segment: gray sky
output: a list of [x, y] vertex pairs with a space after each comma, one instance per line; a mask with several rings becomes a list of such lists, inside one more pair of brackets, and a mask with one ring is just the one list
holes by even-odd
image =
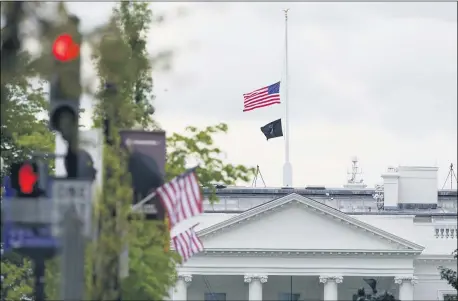
[[[259, 166], [267, 186], [281, 186], [284, 157], [284, 139], [278, 138], [267, 142], [259, 128], [270, 121], [284, 116], [284, 104], [242, 113], [242, 94], [284, 79], [284, 18], [282, 8], [289, 7], [289, 88], [291, 159], [293, 167], [293, 184], [297, 187], [312, 185], [340, 186], [345, 183], [352, 156], [358, 156], [365, 181], [370, 187], [381, 181], [380, 176], [387, 166], [408, 165], [439, 166], [439, 188], [444, 183], [450, 162], [456, 163], [457, 153], [457, 3], [165, 3], [151, 3], [153, 11], [169, 12], [169, 21], [151, 30], [148, 48], [152, 53], [167, 49], [176, 49], [171, 73], [158, 72], [154, 74], [157, 118], [167, 132], [180, 132], [188, 125], [204, 126], [221, 122], [229, 123], [230, 134], [217, 139], [219, 146], [226, 151], [228, 162]], [[102, 2], [70, 2], [69, 9], [81, 17], [84, 30], [105, 22], [109, 16], [114, 3]], [[185, 17], [177, 17], [177, 8], [188, 8]], [[86, 98], [84, 104], [87, 108], [91, 102]]]

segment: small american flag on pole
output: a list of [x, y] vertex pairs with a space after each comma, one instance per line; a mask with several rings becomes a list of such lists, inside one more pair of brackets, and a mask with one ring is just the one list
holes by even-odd
[[180, 222], [203, 212], [203, 198], [195, 171], [196, 167], [195, 167], [176, 177], [169, 182], [159, 187], [156, 191], [159, 196], [162, 203], [168, 214], [168, 218], [171, 229]]
[[256, 90], [248, 93], [243, 94], [244, 100], [244, 107], [243, 111], [245, 112], [275, 104], [280, 104], [280, 82], [276, 83]]
[[194, 230], [195, 225], [189, 229], [179, 234], [172, 238], [172, 244], [175, 251], [179, 253], [183, 260], [185, 262], [194, 255], [204, 250], [203, 243], [198, 237]]

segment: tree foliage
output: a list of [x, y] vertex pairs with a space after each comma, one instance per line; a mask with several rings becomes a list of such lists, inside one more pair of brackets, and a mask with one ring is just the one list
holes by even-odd
[[25, 258], [20, 258], [14, 262], [9, 261], [7, 258], [3, 259], [2, 257], [1, 268], [1, 273], [3, 277], [2, 282], [1, 300], [8, 301], [13, 301], [22, 300], [30, 297], [32, 293], [32, 288], [33, 282], [31, 265], [30, 261]]
[[[181, 261], [176, 254], [167, 248], [170, 239], [168, 230], [162, 222], [146, 222], [140, 218], [128, 221], [132, 193], [126, 163], [127, 154], [120, 146], [119, 130], [136, 128], [155, 129], [159, 127], [153, 118], [154, 108], [151, 103], [154, 99], [152, 73], [158, 71], [159, 62], [169, 61], [171, 52], [165, 50], [152, 59], [146, 49], [148, 29], [163, 18], [153, 15], [148, 3], [120, 2], [114, 10], [110, 22], [97, 30], [98, 35], [91, 36], [93, 58], [100, 84], [95, 94], [97, 101], [94, 111], [94, 126], [101, 128], [103, 119], [108, 118], [111, 122], [110, 139], [114, 144], [104, 145], [104, 183], [94, 211], [99, 232], [97, 243], [88, 245], [86, 270], [87, 298], [93, 300], [115, 300], [120, 289], [125, 300], [161, 300], [174, 283], [175, 265]], [[46, 108], [42, 88], [31, 87], [26, 79], [40, 74], [45, 79], [49, 74], [49, 54], [46, 56], [55, 28], [45, 28], [42, 43], [45, 54], [32, 62], [23, 65], [31, 70], [43, 68], [37, 74], [24, 72], [25, 67], [9, 83], [2, 82], [2, 89], [7, 87], [8, 106], [2, 109], [2, 149], [10, 152], [5, 159], [7, 165], [15, 159], [30, 154], [30, 150], [50, 151], [54, 150], [54, 136], [48, 131], [46, 121], [37, 118]], [[214, 191], [214, 183], [232, 185], [239, 181], [247, 181], [254, 173], [254, 169], [238, 165], [225, 164], [220, 157], [223, 152], [214, 145], [214, 135], [227, 133], [228, 128], [224, 123], [200, 129], [189, 126], [183, 134], [173, 133], [167, 140], [167, 152], [166, 177], [170, 178], [184, 171], [190, 163], [199, 163], [197, 173], [202, 185]], [[30, 262], [18, 256], [15, 264], [2, 259], [2, 270], [8, 271], [7, 284], [10, 289], [8, 299], [18, 299], [20, 294], [30, 298], [31, 288], [29, 284]], [[59, 269], [59, 258], [47, 262], [46, 281], [47, 299], [58, 299]], [[121, 286], [115, 286], [115, 276], [118, 272], [118, 257], [127, 242], [129, 246], [129, 276], [122, 281]], [[63, 5], [58, 6], [59, 21], [63, 23], [68, 15]], [[216, 200], [214, 194], [211, 199]]]
[[[114, 299], [117, 293], [112, 275], [117, 275], [117, 260], [126, 240], [129, 244], [129, 276], [122, 282], [122, 295], [128, 299], [143, 300], [162, 299], [171, 283], [174, 267], [173, 255], [169, 252], [164, 252], [164, 241], [167, 234], [163, 223], [145, 222], [141, 220], [127, 221], [127, 216], [130, 210], [132, 191], [130, 187], [130, 178], [127, 172], [126, 159], [127, 154], [120, 148], [119, 130], [137, 127], [148, 128], [156, 127], [149, 113], [153, 92], [151, 68], [146, 47], [146, 35], [153, 19], [148, 3], [121, 2], [114, 10], [112, 19], [106, 30], [107, 34], [101, 41], [94, 56], [101, 84], [98, 93], [99, 102], [95, 108], [94, 121], [96, 127], [102, 126], [101, 120], [107, 117], [110, 121], [110, 139], [113, 145], [105, 145], [104, 163], [107, 176], [99, 202], [100, 234], [98, 241], [93, 250], [97, 255], [94, 263], [97, 271], [97, 282], [91, 293], [91, 299], [100, 300]], [[116, 210], [116, 218], [112, 217]]]
[[[146, 49], [146, 35], [153, 19], [148, 4], [123, 2], [115, 11], [105, 37], [101, 42], [96, 58], [101, 85], [98, 96], [101, 101], [96, 108], [94, 121], [96, 126], [100, 126], [101, 118], [108, 117], [112, 122], [111, 134], [115, 147], [107, 146], [107, 148], [122, 153], [118, 148], [119, 142], [116, 130], [137, 127], [156, 128], [149, 111], [151, 102], [154, 98], [152, 82], [152, 67], [148, 62], [148, 55]], [[134, 221], [127, 225], [124, 220], [122, 229], [128, 229], [130, 239], [129, 244], [130, 266], [129, 276], [123, 282], [123, 296], [128, 299], [143, 300], [162, 299], [167, 293], [168, 288], [172, 285], [175, 269], [176, 255], [164, 250], [164, 242], [168, 242], [168, 232], [162, 223]], [[185, 170], [190, 159], [201, 163], [197, 173], [203, 187], [211, 187], [215, 181], [233, 185], [238, 180], [246, 181], [255, 170], [240, 166], [235, 166], [223, 163], [219, 157], [221, 150], [214, 146], [213, 135], [227, 132], [227, 125], [221, 124], [200, 130], [190, 126], [184, 135], [174, 134], [167, 140], [168, 153], [166, 170], [169, 178], [177, 175]], [[110, 176], [107, 185], [113, 185], [104, 187], [103, 210], [110, 208], [109, 202], [122, 199], [116, 192], [123, 189], [130, 192], [129, 183], [125, 174], [119, 171], [118, 178]], [[115, 258], [122, 247], [120, 240], [113, 244], [122, 234], [113, 230], [115, 225], [111, 225], [102, 231], [108, 237], [105, 246], [98, 244], [96, 253], [103, 258]], [[113, 155], [112, 161], [105, 165], [125, 168]], [[108, 212], [99, 212], [104, 224], [111, 217]], [[106, 83], [115, 90], [106, 89]], [[103, 267], [103, 271], [111, 270]], [[114, 54], [113, 49], [118, 49]]]
[[[458, 283], [457, 276], [457, 272], [458, 271], [443, 267], [440, 267], [440, 271], [441, 279], [446, 280], [450, 286], [451, 285], [455, 290], [458, 290]], [[458, 249], [457, 249], [452, 253], [456, 261], [458, 254]], [[454, 298], [458, 300], [457, 296]]]
[[[31, 66], [30, 54], [25, 51], [19, 53], [15, 72], [2, 73], [1, 80], [1, 95], [2, 99], [1, 114], [1, 138], [0, 142], [1, 156], [4, 161], [1, 178], [8, 174], [9, 166], [15, 162], [30, 159], [32, 152], [54, 152], [54, 136], [48, 129], [46, 119], [47, 104], [42, 82], [37, 79], [37, 70]], [[1, 273], [4, 278], [2, 290], [2, 300], [18, 300], [22, 297], [30, 297], [31, 289], [31, 276], [30, 261], [19, 254], [12, 252], [8, 252], [2, 255], [1, 268]]]
[[166, 168], [168, 177], [171, 178], [184, 172], [190, 162], [200, 165], [196, 172], [202, 187], [210, 189], [209, 201], [216, 202], [215, 188], [215, 184], [235, 185], [237, 181], [241, 181], [246, 182], [252, 179], [255, 173], [255, 169], [246, 167], [241, 165], [226, 164], [221, 158], [222, 150], [214, 145], [214, 136], [218, 134], [226, 134], [228, 130], [227, 124], [222, 123], [201, 129], [191, 126], [187, 127], [184, 134], [175, 133], [167, 139], [167, 163]]
[[31, 60], [29, 55], [26, 51], [19, 54], [19, 60], [18, 73], [10, 74], [2, 77], [1, 85], [2, 93], [1, 120], [1, 155], [4, 160], [5, 166], [10, 166], [11, 163], [30, 158], [32, 151], [45, 152], [53, 151], [54, 147], [54, 135], [49, 131], [46, 120], [47, 108], [47, 103], [43, 89], [43, 82], [34, 77], [38, 74], [36, 70], [30, 67]]

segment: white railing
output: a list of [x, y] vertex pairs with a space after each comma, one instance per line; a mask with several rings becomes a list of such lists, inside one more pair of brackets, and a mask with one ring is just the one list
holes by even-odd
[[[325, 198], [315, 199], [319, 202], [344, 212], [374, 212], [383, 211], [383, 200], [384, 202], [383, 186], [380, 186], [374, 194], [373, 198], [361, 200], [341, 199], [337, 198], [323, 199]], [[244, 197], [228, 198], [221, 197], [218, 203], [211, 205], [208, 201], [204, 201], [204, 209], [210, 211], [243, 211], [248, 210], [254, 207], [270, 201], [274, 199], [274, 197], [258, 198], [248, 198]], [[457, 211], [457, 205], [447, 200], [447, 204], [445, 207], [443, 202], [439, 199], [437, 212], [453, 213]], [[425, 211], [426, 214], [429, 211]]]
[[435, 237], [439, 239], [439, 238], [444, 239], [456, 239], [457, 237], [457, 226], [456, 224], [454, 225], [435, 225]]
[[375, 193], [373, 194], [373, 198], [376, 202], [377, 209], [379, 210], [383, 210], [384, 208], [384, 186], [382, 185], [376, 185], [375, 189]]

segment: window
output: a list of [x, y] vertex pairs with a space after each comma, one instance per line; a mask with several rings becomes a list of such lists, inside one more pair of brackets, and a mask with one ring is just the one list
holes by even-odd
[[458, 300], [457, 295], [449, 294], [445, 294], [443, 297], [443, 301], [453, 301]]
[[226, 301], [226, 293], [205, 293], [205, 301]]
[[292, 293], [281, 293], [280, 292], [278, 301], [299, 301], [300, 294], [298, 293], [290, 294]]
[[438, 297], [437, 299], [441, 301], [454, 301], [458, 300], [458, 298], [456, 290], [438, 290]]

